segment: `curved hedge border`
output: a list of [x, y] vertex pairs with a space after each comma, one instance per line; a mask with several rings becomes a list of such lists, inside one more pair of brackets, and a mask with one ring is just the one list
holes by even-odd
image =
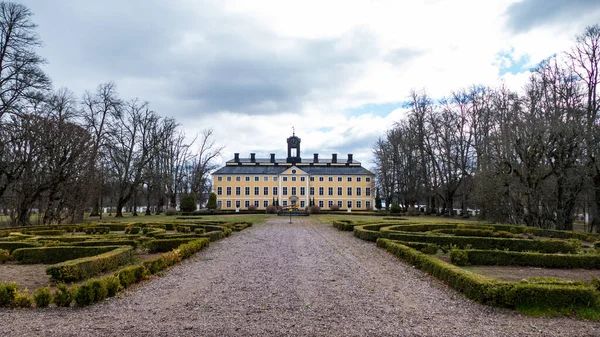
[[461, 292], [469, 298], [481, 303], [512, 308], [523, 306], [529, 306], [559, 308], [598, 308], [600, 304], [600, 292], [593, 287], [580, 285], [547, 284], [502, 282], [470, 272], [401, 244], [387, 239], [378, 239], [377, 246], [385, 249], [418, 268], [434, 276], [454, 289]]
[[551, 239], [539, 240], [504, 238], [476, 237], [464, 237], [439, 235], [417, 234], [393, 231], [388, 228], [383, 228], [380, 232], [380, 237], [394, 240], [416, 242], [426, 242], [441, 245], [455, 245], [462, 249], [468, 246], [477, 249], [498, 249], [502, 250], [507, 249], [513, 251], [534, 251], [544, 253], [576, 253], [577, 249], [577, 244], [565, 241]]
[[83, 280], [117, 268], [118, 267], [130, 263], [133, 256], [133, 248], [129, 247], [120, 247], [111, 251], [99, 255], [72, 260], [67, 261], [46, 267], [46, 272], [54, 280], [67, 282]]
[[132, 240], [126, 240], [120, 239], [122, 240], [116, 239], [118, 240], [97, 240], [77, 242], [71, 242], [65, 245], [70, 246], [82, 246], [86, 247], [105, 246], [131, 246], [135, 248], [137, 246], [137, 242]]
[[62, 235], [66, 233], [66, 230], [34, 230], [30, 231], [26, 231], [22, 232], [25, 234], [29, 234], [39, 236], [58, 236]]
[[17, 241], [16, 242], [12, 241], [0, 241], [0, 249], [8, 250], [11, 254], [14, 250], [21, 248], [32, 248], [40, 246], [38, 243]]
[[20, 248], [13, 251], [11, 254], [17, 262], [24, 264], [54, 264], [70, 260], [102, 254], [120, 248], [120, 246], [109, 246], [87, 247], [65, 246], [57, 246], [53, 247]]
[[172, 250], [176, 248], [181, 245], [197, 239], [198, 238], [174, 238], [170, 239], [158, 239], [146, 242], [145, 245], [148, 249], [150, 253], [167, 252]]
[[[482, 265], [526, 266], [537, 267], [571, 269], [575, 268], [588, 269], [600, 269], [600, 255], [594, 254], [547, 254], [531, 252], [520, 252], [492, 250], [461, 250], [457, 249], [451, 251], [450, 257], [453, 263], [457, 260], [462, 260], [459, 264]], [[455, 258], [460, 255], [460, 259]]]

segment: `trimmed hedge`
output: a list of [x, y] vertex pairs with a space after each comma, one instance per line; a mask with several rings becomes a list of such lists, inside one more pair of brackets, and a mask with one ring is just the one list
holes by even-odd
[[155, 259], [144, 261], [143, 265], [151, 274], [155, 274], [169, 267], [179, 263], [184, 259], [189, 257], [209, 245], [209, 240], [205, 238], [201, 239], [197, 239], [180, 245], [171, 251], [165, 253]]
[[575, 243], [559, 240], [550, 239], [544, 240], [531, 240], [525, 239], [503, 238], [473, 237], [463, 237], [436, 235], [415, 234], [409, 233], [381, 230], [380, 237], [394, 240], [416, 242], [425, 242], [437, 244], [441, 246], [446, 245], [455, 245], [459, 248], [463, 248], [469, 246], [475, 249], [498, 249], [502, 250], [507, 249], [513, 251], [533, 251], [545, 253], [575, 253], [578, 247]]
[[149, 253], [167, 252], [172, 250], [176, 248], [182, 244], [187, 243], [191, 241], [196, 240], [196, 238], [177, 238], [173, 239], [160, 239], [149, 241], [144, 245], [149, 249]]
[[83, 241], [90, 240], [90, 236], [74, 235], [70, 235], [66, 236], [45, 236], [42, 238], [38, 239], [38, 241], [49, 241], [68, 242], [79, 242]]
[[495, 231], [492, 229], [486, 229], [457, 228], [453, 229], [440, 229], [432, 230], [431, 233], [452, 234], [450, 235], [459, 236], [482, 237], [492, 237], [509, 238], [513, 238], [515, 235], [505, 231]]
[[385, 249], [418, 268], [432, 275], [469, 298], [482, 303], [513, 308], [520, 306], [552, 307], [557, 308], [590, 307], [597, 308], [600, 304], [600, 293], [594, 287], [578, 285], [519, 283], [501, 282], [463, 269], [423, 253], [394, 241], [380, 238], [377, 242], [377, 246]]
[[15, 295], [17, 292], [19, 287], [18, 286], [15, 282], [11, 282], [5, 283], [0, 282], [0, 307], [7, 306], [8, 306], [13, 302]]
[[18, 242], [10, 241], [0, 241], [0, 249], [8, 250], [11, 254], [14, 250], [21, 248], [29, 248], [38, 247], [39, 245], [38, 243], [30, 242], [26, 242], [16, 241]]
[[83, 228], [83, 232], [87, 234], [107, 234], [110, 232], [110, 228], [106, 226], [93, 226], [91, 227], [87, 227]]
[[370, 224], [368, 225], [354, 226], [353, 231], [353, 235], [363, 240], [374, 242], [380, 237], [380, 229], [384, 227], [389, 226], [389, 224]]
[[123, 268], [115, 273], [115, 276], [119, 278], [120, 283], [124, 288], [128, 288], [132, 284], [139, 282], [145, 279], [147, 274], [147, 271], [145, 267], [136, 265], [137, 266], [130, 266]]
[[342, 219], [340, 220], [334, 220], [332, 223], [334, 228], [335, 228], [342, 231], [353, 231], [354, 228], [357, 224], [351, 220], [346, 219]]
[[96, 240], [92, 241], [74, 242], [69, 243], [68, 246], [83, 246], [87, 247], [104, 246], [131, 246], [135, 248], [137, 246], [137, 242], [132, 240], [125, 240], [121, 239], [119, 240]]
[[429, 243], [417, 242], [411, 242], [397, 241], [397, 242], [426, 254], [431, 255], [437, 253], [437, 251], [441, 248], [437, 245]]
[[59, 236], [64, 234], [67, 232], [64, 230], [38, 230], [34, 231], [26, 231], [22, 232], [25, 234], [29, 234], [39, 236]]
[[549, 268], [557, 268], [570, 269], [574, 268], [589, 269], [600, 269], [600, 255], [594, 254], [546, 254], [531, 252], [520, 252], [492, 250], [470, 250], [452, 250], [450, 257], [454, 264], [455, 254], [463, 254], [467, 257], [465, 263], [473, 265], [493, 265], [516, 266], [525, 266]]
[[103, 227], [108, 227], [110, 231], [124, 231], [127, 227], [133, 225], [130, 223], [108, 223], [100, 222], [97, 224]]
[[24, 264], [53, 264], [75, 259], [102, 254], [120, 247], [121, 246], [108, 246], [88, 247], [66, 246], [57, 246], [53, 247], [20, 248], [13, 251], [12, 255], [17, 262]]
[[108, 252], [96, 256], [83, 258], [67, 261], [47, 267], [46, 272], [54, 280], [69, 282], [83, 280], [114, 269], [120, 266], [131, 262], [133, 255], [133, 251], [132, 247], [121, 247]]
[[183, 260], [190, 257], [199, 251], [209, 246], [210, 242], [210, 240], [206, 238], [201, 238], [203, 239], [197, 239], [181, 245], [177, 248]]
[[225, 237], [224, 232], [222, 231], [209, 231], [211, 232], [206, 232], [201, 234], [197, 234], [198, 237], [203, 238], [209, 238], [210, 241], [213, 242], [217, 241]]

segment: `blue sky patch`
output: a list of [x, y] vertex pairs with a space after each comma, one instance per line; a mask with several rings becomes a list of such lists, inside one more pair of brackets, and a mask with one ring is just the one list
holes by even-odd
[[389, 115], [393, 110], [406, 107], [407, 102], [390, 102], [381, 104], [371, 103], [365, 104], [358, 107], [347, 109], [346, 112], [349, 115], [356, 116], [366, 114], [371, 114], [382, 117]]
[[509, 53], [503, 52], [498, 54], [498, 59], [505, 58], [509, 60], [509, 65], [501, 64], [499, 71], [499, 75], [502, 76], [508, 73], [513, 74], [517, 74], [527, 72], [531, 69], [528, 65], [529, 65], [531, 60], [529, 55], [524, 55], [517, 59], [513, 58], [513, 53], [512, 51]]

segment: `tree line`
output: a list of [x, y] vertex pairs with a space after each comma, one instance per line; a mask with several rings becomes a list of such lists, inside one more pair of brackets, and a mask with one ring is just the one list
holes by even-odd
[[598, 89], [600, 50], [600, 25], [588, 26], [577, 38], [571, 49], [546, 59], [533, 69], [527, 83], [520, 92], [511, 91], [503, 86], [495, 88], [479, 86], [452, 91], [449, 96], [436, 101], [424, 91], [411, 91], [408, 114], [379, 138], [373, 148], [378, 184], [378, 192], [387, 205], [398, 203], [405, 209], [420, 207], [427, 213], [453, 214], [453, 209], [465, 215], [469, 209], [477, 209], [480, 217], [487, 220], [547, 228], [570, 230], [578, 215], [589, 214], [591, 222], [590, 230], [600, 230], [600, 122], [598, 114]]
[[80, 99], [68, 89], [53, 90], [50, 79], [41, 68], [45, 61], [36, 51], [41, 44], [30, 9], [20, 4], [0, 1], [0, 209], [12, 224], [28, 225], [33, 210], [38, 211], [44, 224], [83, 220], [84, 214], [101, 215], [103, 207], [113, 207], [117, 217], [123, 216], [123, 208], [129, 207], [135, 215], [138, 206], [145, 206], [148, 214], [153, 210], [158, 213], [175, 206], [182, 195], [194, 193], [200, 202], [207, 199], [210, 188], [209, 172], [214, 169], [213, 161], [222, 151], [215, 143], [212, 129], [207, 129], [190, 142], [175, 119], [161, 116], [150, 108], [150, 104], [137, 98], [127, 100], [120, 97], [113, 82], [102, 83], [94, 90], [86, 91]]

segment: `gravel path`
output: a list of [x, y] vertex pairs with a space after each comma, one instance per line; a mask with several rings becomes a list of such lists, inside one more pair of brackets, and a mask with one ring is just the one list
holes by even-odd
[[313, 335], [344, 336], [600, 336], [600, 324], [567, 318], [541, 319], [525, 317], [511, 311], [483, 306], [470, 301], [370, 243], [354, 238], [351, 233], [337, 231], [331, 225], [318, 224], [314, 218], [294, 218], [294, 224], [288, 224], [289, 218], [279, 217], [245, 230], [219, 242], [173, 269], [164, 276], [140, 286], [118, 298], [114, 298], [93, 306], [84, 308], [19, 310], [13, 309], [0, 309], [0, 336], [138, 336], [161, 335], [198, 336], [309, 336]]

